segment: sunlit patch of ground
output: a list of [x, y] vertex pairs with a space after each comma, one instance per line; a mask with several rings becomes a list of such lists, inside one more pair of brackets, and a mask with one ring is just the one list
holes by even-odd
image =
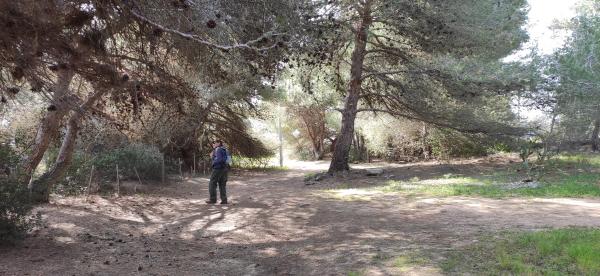
[[377, 184], [356, 188], [346, 184], [340, 184], [332, 189], [327, 189], [322, 193], [341, 200], [371, 200], [373, 196], [381, 193], [392, 194], [400, 194], [410, 196], [427, 196], [436, 197], [459, 196], [472, 196], [498, 198], [509, 197], [600, 197], [600, 174], [586, 171], [575, 173], [571, 171], [560, 176], [553, 175], [539, 180], [530, 180], [524, 181], [522, 176], [505, 172], [466, 175], [446, 174], [439, 176], [430, 176], [424, 179], [413, 177], [407, 180], [388, 180], [384, 178], [377, 179]]
[[502, 234], [451, 252], [450, 256], [442, 263], [442, 267], [446, 273], [453, 274], [520, 275], [600, 275], [600, 229], [578, 228], [566, 228], [533, 232], [518, 232]]
[[[519, 196], [510, 189], [492, 190], [515, 195], [510, 197], [482, 196], [481, 190], [508, 182], [501, 171], [507, 164], [503, 158], [501, 165], [484, 159], [454, 161], [444, 164], [433, 162], [387, 166], [382, 163], [364, 165], [384, 168], [385, 174], [371, 178], [361, 173], [340, 178], [329, 178], [309, 186], [302, 178], [311, 171], [296, 169], [285, 171], [239, 171], [231, 174], [228, 186], [231, 205], [205, 205], [207, 179], [198, 177], [146, 190], [143, 195], [104, 196], [53, 198], [52, 203], [39, 207], [47, 227], [39, 229], [20, 247], [0, 251], [0, 275], [37, 275], [42, 270], [48, 275], [368, 275], [437, 275], [446, 273], [444, 263], [448, 252], [468, 248], [481, 242], [498, 238], [503, 231], [528, 231], [572, 226], [587, 227], [600, 227], [600, 198], [552, 198], [551, 190], [543, 190], [546, 196]], [[567, 161], [586, 173], [568, 178], [573, 188], [595, 180], [582, 161]], [[427, 189], [451, 186], [455, 195], [434, 196]], [[326, 162], [317, 162], [312, 168], [326, 169]], [[477, 191], [467, 197], [464, 191]], [[591, 190], [579, 190], [583, 195]]]
[[336, 199], [344, 201], [368, 201], [372, 200], [373, 196], [383, 194], [383, 192], [374, 190], [362, 189], [352, 188], [350, 189], [333, 189], [327, 190], [322, 193], [315, 193], [318, 195], [325, 196], [323, 197]]

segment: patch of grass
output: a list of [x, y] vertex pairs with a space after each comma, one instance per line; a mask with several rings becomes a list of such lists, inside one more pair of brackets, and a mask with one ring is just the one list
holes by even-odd
[[392, 259], [392, 263], [391, 261], [392, 266], [400, 270], [401, 271], [407, 271], [416, 267], [421, 267], [426, 265], [430, 263], [430, 261], [422, 256], [421, 256], [417, 254], [406, 254], [404, 255], [398, 256]]
[[234, 167], [232, 168], [244, 171], [253, 171], [262, 172], [281, 171], [286, 171], [290, 170], [289, 167], [285, 166], [282, 167], [274, 165], [267, 165], [269, 166], [261, 167]]
[[304, 181], [309, 181], [314, 179], [317, 174], [318, 173], [306, 173], [304, 176]]
[[577, 275], [600, 275], [600, 229], [569, 228], [565, 229], [542, 231], [538, 232], [509, 234], [500, 239], [491, 242], [477, 244], [455, 253], [442, 264], [442, 269], [447, 273], [455, 274], [496, 275]]
[[382, 186], [367, 188], [354, 188], [346, 183], [342, 183], [334, 189], [326, 191], [330, 195], [341, 200], [370, 200], [369, 196], [379, 193], [399, 193], [409, 197], [418, 196], [448, 197], [453, 196], [475, 196], [493, 198], [518, 197], [570, 197], [574, 198], [589, 197], [600, 197], [600, 155], [580, 155], [566, 155], [555, 157], [544, 166], [545, 174], [544, 178], [535, 183], [525, 183], [521, 182], [527, 176], [519, 174], [518, 167], [492, 172], [484, 172], [467, 176], [458, 174], [446, 174], [436, 178], [420, 179], [416, 177], [403, 181], [392, 180], [384, 182]]
[[[504, 171], [498, 171], [491, 174], [483, 174], [472, 176], [466, 176], [447, 174], [439, 178], [422, 180], [414, 179], [407, 181], [388, 181], [385, 186], [378, 189], [384, 192], [399, 192], [411, 195], [450, 196], [479, 196], [495, 198], [508, 197], [600, 197], [600, 175], [597, 170], [600, 169], [600, 155], [584, 154], [573, 154], [571, 155], [560, 155], [548, 161], [543, 167], [545, 178], [539, 181], [538, 187], [529, 187], [523, 183], [519, 184], [524, 177], [511, 169]], [[512, 186], [509, 184], [517, 184], [517, 186]]]
[[348, 272], [347, 276], [363, 276], [364, 274], [363, 272], [355, 271], [351, 271], [349, 272]]
[[389, 259], [390, 257], [389, 255], [385, 253], [379, 252], [372, 256], [372, 261], [375, 262], [379, 262], [384, 261]]
[[412, 250], [408, 251], [405, 251], [400, 254], [390, 254], [383, 252], [379, 252], [372, 256], [372, 265], [380, 269], [386, 275], [396, 275], [406, 273], [413, 275], [415, 273], [428, 275], [433, 274], [439, 274], [440, 270], [432, 260], [432, 259], [429, 253], [419, 251]]
[[290, 168], [286, 166], [282, 166], [272, 165], [273, 166], [268, 166], [264, 168], [258, 168], [258, 170], [267, 171], [286, 171], [290, 170]]
[[548, 167], [569, 169], [573, 168], [578, 169], [587, 169], [600, 168], [600, 155], [596, 154], [580, 154], [565, 154], [557, 156], [545, 162]]
[[290, 169], [286, 166], [280, 167], [274, 163], [271, 157], [249, 158], [248, 157], [234, 156], [233, 159], [233, 163], [232, 167], [235, 168], [245, 170], [269, 171], [285, 171]]
[[596, 197], [600, 197], [600, 175], [591, 173], [580, 173], [582, 174], [569, 175], [543, 183], [538, 187], [525, 187], [509, 189], [501, 183], [491, 182], [487, 179], [481, 179], [470, 177], [432, 179], [415, 182], [395, 181], [388, 181], [384, 187], [376, 188], [383, 192], [398, 192], [408, 194], [426, 195], [442, 197], [451, 196], [479, 196], [495, 198], [520, 196], [525, 197], [584, 197], [589, 196]]
[[356, 189], [350, 188], [352, 189], [330, 189], [325, 191], [325, 196], [331, 198], [343, 201], [370, 201], [372, 196], [378, 192], [369, 191], [365, 189]]

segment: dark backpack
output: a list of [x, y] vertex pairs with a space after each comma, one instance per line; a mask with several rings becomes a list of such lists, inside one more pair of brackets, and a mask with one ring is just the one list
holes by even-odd
[[225, 163], [228, 167], [232, 167], [230, 166], [233, 165], [233, 157], [231, 156], [231, 152], [229, 152], [226, 148], [222, 148], [225, 150]]
[[231, 167], [233, 162], [232, 156], [230, 152], [224, 147], [221, 147], [219, 148], [225, 151], [225, 160], [224, 162], [227, 167]]

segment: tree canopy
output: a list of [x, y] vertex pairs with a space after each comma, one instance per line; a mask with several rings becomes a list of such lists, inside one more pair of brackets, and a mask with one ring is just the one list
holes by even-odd
[[[478, 78], [475, 70], [497, 61], [517, 48], [527, 37], [522, 27], [525, 21], [525, 1], [407, 1], [365, 0], [361, 1], [313, 1], [319, 8], [308, 20], [323, 29], [320, 35], [335, 34], [334, 38], [325, 49], [317, 48], [312, 60], [304, 61], [310, 64], [321, 63], [335, 68], [330, 80], [335, 83], [345, 100], [342, 109], [342, 127], [336, 141], [336, 148], [330, 169], [331, 173], [348, 169], [348, 155], [356, 114], [361, 111], [385, 112], [393, 115], [473, 132], [492, 132], [497, 125], [477, 122], [483, 117], [468, 108], [487, 97], [512, 90], [509, 82], [491, 78]], [[467, 118], [474, 121], [468, 124], [461, 124]], [[450, 70], [459, 67], [463, 70]]]

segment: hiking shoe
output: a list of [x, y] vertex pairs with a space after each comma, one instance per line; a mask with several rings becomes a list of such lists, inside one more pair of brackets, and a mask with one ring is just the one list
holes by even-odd
[[221, 201], [220, 204], [224, 205], [229, 203], [226, 201]]
[[216, 201], [206, 200], [205, 203], [210, 204], [216, 204]]

